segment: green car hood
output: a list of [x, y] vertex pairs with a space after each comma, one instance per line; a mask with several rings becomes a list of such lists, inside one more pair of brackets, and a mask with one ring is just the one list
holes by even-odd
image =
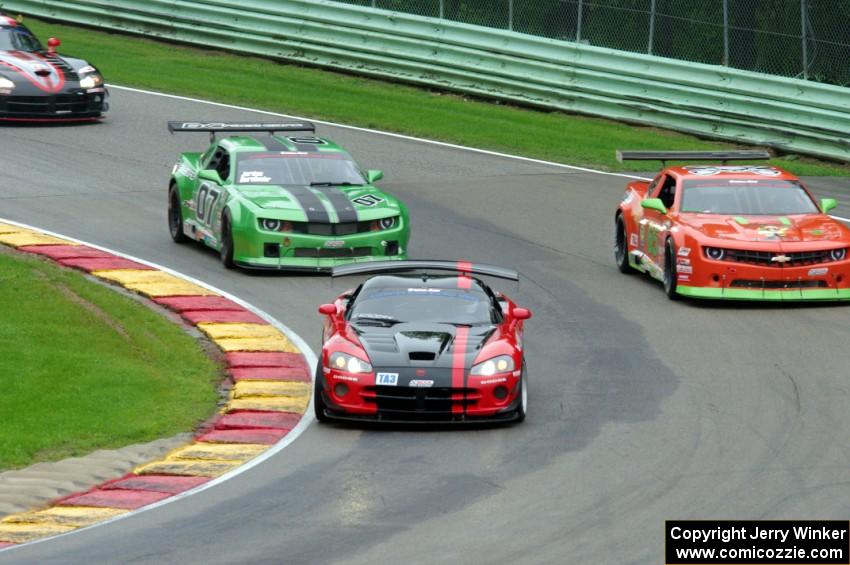
[[[400, 214], [400, 205], [396, 198], [391, 196], [372, 186], [350, 188], [340, 187], [317, 187], [309, 190], [333, 210], [333, 205], [325, 195], [329, 189], [338, 191], [345, 195], [357, 213], [359, 221], [370, 220]], [[265, 185], [261, 187], [242, 187], [238, 189], [242, 196], [253, 204], [265, 210], [274, 210], [284, 212], [292, 212], [300, 216], [303, 210], [302, 204], [295, 194], [296, 190], [280, 186], [269, 186]], [[305, 190], [302, 186], [297, 190]]]

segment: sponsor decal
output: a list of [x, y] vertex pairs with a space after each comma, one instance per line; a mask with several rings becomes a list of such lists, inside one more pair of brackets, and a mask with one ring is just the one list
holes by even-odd
[[347, 381], [357, 383], [360, 381], [357, 377], [342, 375], [332, 375], [333, 378], [337, 380]]
[[262, 171], [245, 171], [241, 174], [239, 182], [240, 184], [259, 183], [269, 183], [272, 179], [264, 174]]
[[784, 238], [788, 231], [788, 227], [783, 227], [767, 225], [763, 225], [758, 227], [757, 234], [760, 236], [770, 239]]
[[679, 274], [677, 277], [678, 281], [681, 282], [686, 282], [690, 281], [690, 277], [689, 275]]
[[694, 269], [690, 266], [684, 265], [677, 265], [677, 273], [688, 274], [692, 274]]
[[505, 377], [500, 377], [498, 378], [482, 379], [480, 382], [481, 386], [482, 385], [494, 384], [507, 382], [508, 379]]
[[683, 265], [687, 266], [691, 265], [690, 259], [686, 258], [678, 257], [677, 260], [677, 264], [679, 265]]
[[748, 166], [688, 166], [684, 169], [695, 175], [702, 176], [710, 176], [722, 173], [730, 173], [753, 174], [769, 177], [774, 177], [778, 176], [782, 173], [773, 167], [765, 166]]
[[379, 372], [376, 376], [376, 385], [385, 386], [396, 386], [398, 382], [398, 373], [387, 373]]
[[342, 240], [330, 240], [325, 242], [324, 246], [327, 248], [340, 248], [344, 247], [346, 241]]
[[364, 206], [368, 207], [372, 207], [386, 200], [376, 195], [372, 194], [368, 194], [352, 199], [352, 202]]
[[409, 386], [411, 387], [426, 388], [431, 387], [435, 384], [433, 380], [421, 379], [414, 379], [409, 381]]
[[814, 268], [809, 270], [808, 272], [808, 276], [821, 276], [826, 275], [829, 271], [829, 269], [824, 267], [825, 268]]
[[635, 247], [638, 246], [639, 242], [638, 235], [636, 234], [631, 234], [630, 237], [630, 245]]
[[184, 122], [179, 125], [179, 129], [198, 129], [202, 130], [213, 129], [226, 130], [253, 129], [276, 130], [290, 130], [297, 128], [311, 129], [313, 124], [303, 123], [229, 123], [216, 122], [210, 123]]
[[302, 144], [323, 145], [327, 143], [325, 141], [315, 137], [289, 137], [288, 139], [297, 144]]
[[678, 249], [677, 255], [681, 257], [687, 257], [691, 254], [691, 249], [687, 247], [682, 247]]

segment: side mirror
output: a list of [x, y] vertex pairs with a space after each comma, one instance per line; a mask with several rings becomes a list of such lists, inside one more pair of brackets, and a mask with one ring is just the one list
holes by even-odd
[[320, 314], [329, 316], [337, 314], [337, 306], [334, 304], [322, 304], [318, 310]]
[[832, 198], [825, 198], [821, 200], [821, 208], [823, 213], [826, 213], [838, 206], [836, 199]]
[[222, 186], [223, 182], [217, 171], [210, 169], [203, 169], [198, 174], [198, 178], [214, 182]]
[[383, 171], [379, 170], [368, 170], [366, 174], [368, 183], [372, 184], [377, 181], [383, 179], [384, 175]]
[[50, 37], [47, 42], [48, 48], [48, 54], [54, 54], [57, 48], [61, 45], [61, 41], [54, 37]]
[[641, 201], [642, 208], [654, 210], [659, 212], [662, 214], [667, 214], [667, 209], [661, 200], [657, 198], [649, 198]]
[[517, 307], [512, 310], [512, 315], [515, 319], [520, 320], [527, 320], [531, 318], [533, 314], [530, 310], [526, 308]]

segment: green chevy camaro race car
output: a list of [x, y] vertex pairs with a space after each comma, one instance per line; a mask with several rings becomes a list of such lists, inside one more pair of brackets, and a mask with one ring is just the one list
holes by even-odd
[[[222, 263], [229, 268], [236, 266], [260, 269], [326, 270], [341, 264], [372, 260], [406, 260], [409, 235], [409, 220], [406, 206], [396, 198], [376, 188], [373, 183], [384, 176], [380, 171], [362, 171], [347, 152], [330, 140], [314, 136], [315, 127], [309, 123], [224, 123], [168, 122], [170, 132], [210, 132], [211, 143], [204, 153], [182, 153], [173, 170], [168, 192], [168, 222], [172, 239], [179, 244], [194, 239], [220, 252]], [[215, 138], [216, 132], [253, 134]]]

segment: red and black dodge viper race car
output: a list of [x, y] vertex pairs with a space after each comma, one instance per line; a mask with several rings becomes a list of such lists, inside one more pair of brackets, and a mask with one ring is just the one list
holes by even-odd
[[769, 158], [766, 152], [741, 151], [734, 152], [618, 152], [619, 160], [707, 160], [724, 163], [665, 168], [651, 182], [631, 181], [615, 213], [615, 260], [621, 273], [641, 271], [661, 281], [670, 299], [680, 296], [709, 299], [792, 301], [827, 300], [850, 300], [850, 229], [826, 214], [838, 204], [829, 197], [817, 202], [799, 179], [780, 169], [770, 166], [748, 165], [729, 166], [724, 161]]
[[108, 94], [99, 71], [84, 60], [59, 55], [55, 50], [60, 44], [59, 40], [50, 37], [47, 50], [23, 23], [0, 12], [0, 120], [33, 122], [82, 121], [97, 120], [108, 108]]
[[389, 261], [347, 265], [333, 268], [332, 276], [381, 273], [339, 296], [334, 303], [322, 305], [318, 311], [325, 316], [322, 353], [315, 380], [314, 408], [317, 420], [369, 420], [387, 422], [498, 422], [523, 421], [527, 410], [527, 376], [523, 345], [523, 324], [532, 314], [472, 275], [518, 280], [518, 273], [501, 267], [450, 261]]

